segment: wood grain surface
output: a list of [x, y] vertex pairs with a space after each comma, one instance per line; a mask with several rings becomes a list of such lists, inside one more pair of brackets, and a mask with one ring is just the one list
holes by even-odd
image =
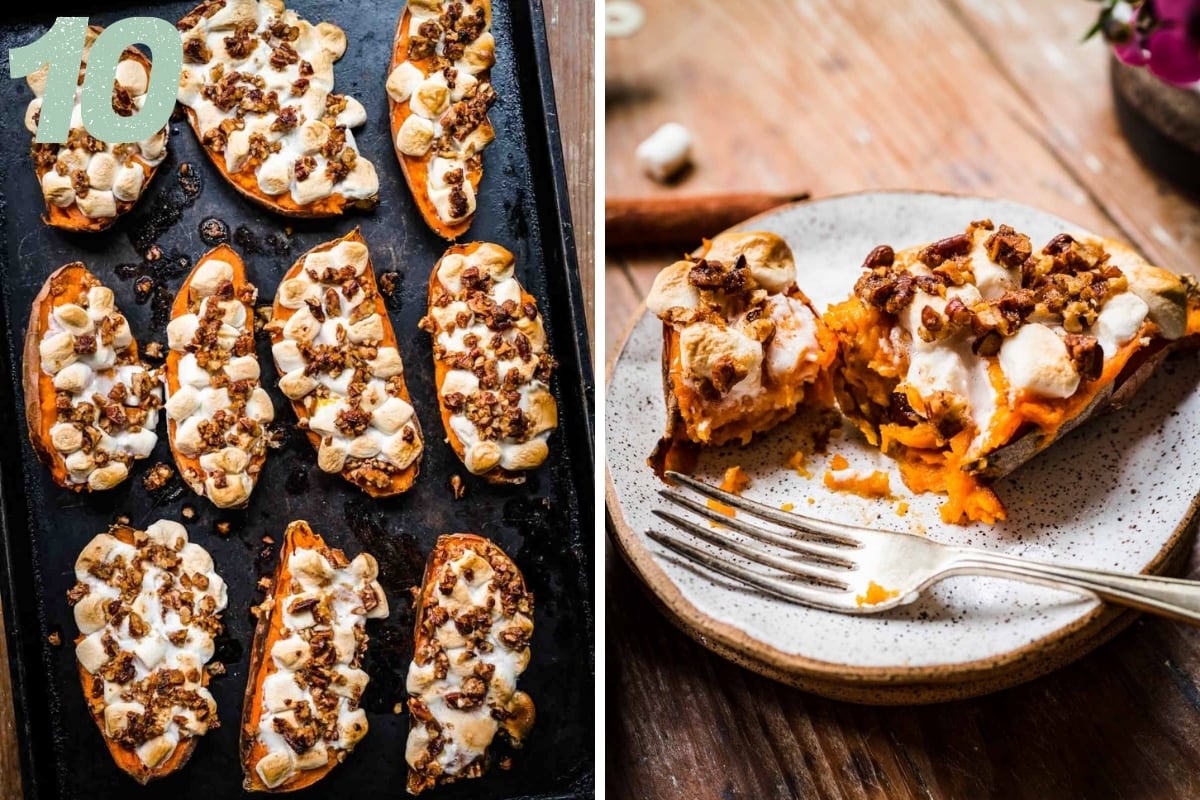
[[594, 10], [591, 2], [583, 0], [543, 0], [548, 32], [556, 99], [581, 282], [590, 335], [594, 336], [595, 240], [595, 115]]
[[[561, 0], [544, 0], [544, 11], [547, 24], [557, 103], [580, 269], [590, 333], [594, 324], [594, 110], [593, 11], [591, 4]], [[0, 800], [22, 800], [22, 789], [6, 642], [0, 617]]]
[[[1100, 233], [1128, 240], [1165, 268], [1200, 274], [1200, 208], [1144, 169], [1119, 133], [1108, 89], [1108, 54], [1100, 42], [1079, 43], [1097, 9], [1083, 0], [901, 0], [897, 2], [774, 0], [645, 0], [646, 28], [634, 38], [607, 42], [605, 192], [622, 198], [753, 191], [810, 192], [816, 197], [872, 189], [931, 189], [1005, 197], [1045, 208]], [[606, 781], [611, 798], [1195, 798], [1200, 793], [1200, 630], [1148, 618], [1077, 663], [1043, 679], [985, 698], [930, 707], [874, 708], [829, 701], [767, 680], [717, 658], [666, 623], [611, 546], [606, 561], [607, 665], [608, 719]], [[679, 250], [644, 247], [605, 254], [606, 352], [613, 356], [657, 270], [677, 257]], [[675, 184], [662, 187], [639, 173], [633, 154], [636, 144], [665, 121], [688, 125], [695, 137], [695, 166]], [[1200, 578], [1195, 555], [1188, 574]]]

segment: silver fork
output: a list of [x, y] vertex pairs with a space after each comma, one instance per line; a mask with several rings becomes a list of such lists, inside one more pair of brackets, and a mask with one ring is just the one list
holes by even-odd
[[[914, 534], [881, 531], [792, 514], [724, 491], [685, 475], [668, 471], [669, 478], [701, 495], [771, 524], [767, 528], [710, 509], [705, 503], [670, 489], [658, 492], [666, 500], [720, 526], [715, 528], [657, 508], [653, 512], [688, 535], [648, 530], [646, 534], [672, 552], [713, 572], [781, 598], [811, 607], [853, 614], [877, 613], [914, 601], [921, 591], [945, 577], [965, 574], [986, 575], [1045, 585], [1195, 624], [1200, 624], [1200, 582], [1145, 575], [1135, 575], [1028, 560], [992, 551], [945, 545]], [[698, 539], [716, 548], [718, 555], [693, 543]], [[872, 583], [878, 587], [873, 598], [867, 591]]]

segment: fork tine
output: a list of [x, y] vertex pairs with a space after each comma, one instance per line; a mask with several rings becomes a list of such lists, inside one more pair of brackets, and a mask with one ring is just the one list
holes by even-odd
[[712, 486], [689, 476], [672, 471], [666, 471], [667, 476], [703, 495], [762, 519], [794, 530], [819, 534], [832, 544], [847, 547], [859, 548], [863, 543], [854, 537], [861, 534], [873, 534], [870, 529], [809, 517], [791, 512], [783, 512], [761, 503], [741, 497]]
[[671, 490], [659, 490], [658, 494], [668, 501], [685, 508], [713, 522], [741, 533], [766, 544], [771, 544], [804, 556], [811, 561], [827, 566], [849, 570], [857, 569], [858, 565], [854, 562], [841, 557], [833, 551], [827, 551], [800, 543], [790, 536], [766, 531], [739, 520], [719, 513], [702, 503]]
[[713, 531], [695, 523], [659, 509], [653, 509], [655, 515], [692, 535], [725, 551], [737, 554], [757, 564], [784, 572], [816, 585], [836, 590], [844, 591], [848, 589], [848, 585], [834, 576], [814, 567], [803, 568], [791, 561], [772, 555], [738, 540], [722, 536]]
[[734, 564], [723, 561], [700, 549], [674, 539], [668, 535], [652, 529], [647, 529], [646, 534], [660, 544], [689, 562], [698, 564], [718, 574], [751, 586], [771, 595], [800, 604], [828, 610], [838, 610], [837, 606], [829, 602], [830, 593], [824, 590], [800, 586], [759, 574]]

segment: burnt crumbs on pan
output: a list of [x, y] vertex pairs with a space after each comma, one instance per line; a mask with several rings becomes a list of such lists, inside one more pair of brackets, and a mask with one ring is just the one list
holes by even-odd
[[911, 490], [948, 493], [940, 515], [948, 523], [1003, 520], [1006, 510], [987, 482], [1019, 466], [1097, 410], [1119, 403], [1139, 386], [1187, 329], [1186, 289], [1179, 277], [1151, 265], [1127, 247], [1112, 240], [1062, 233], [1040, 247], [1012, 228], [985, 220], [971, 223], [962, 234], [898, 252], [881, 245], [869, 255], [850, 299], [827, 310], [825, 321], [839, 338], [842, 362], [835, 376], [840, 409], [885, 453], [897, 459], [903, 479]]

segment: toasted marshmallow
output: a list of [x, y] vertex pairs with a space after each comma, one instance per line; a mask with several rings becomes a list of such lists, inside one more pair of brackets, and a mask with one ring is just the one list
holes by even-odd
[[145, 94], [148, 88], [149, 76], [144, 66], [135, 59], [129, 58], [118, 62], [115, 77], [118, 84], [128, 90], [131, 95], [135, 96]]
[[421, 70], [406, 60], [389, 74], [386, 85], [387, 94], [394, 102], [401, 103], [408, 101], [425, 78]]
[[428, 153], [435, 137], [435, 129], [432, 121], [417, 115], [410, 115], [401, 126], [396, 139], [396, 147], [403, 154], [415, 157], [421, 157]]

